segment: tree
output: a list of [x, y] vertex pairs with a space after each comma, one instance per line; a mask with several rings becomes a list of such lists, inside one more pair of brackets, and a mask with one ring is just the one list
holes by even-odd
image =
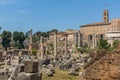
[[107, 41], [108, 40], [100, 39], [97, 44], [99, 49], [109, 49], [110, 47]]
[[53, 29], [49, 32], [56, 32], [57, 34], [58, 30], [57, 29]]
[[14, 31], [16, 32], [13, 32], [13, 39], [15, 42], [19, 41], [20, 37], [20, 36], [18, 31]]
[[42, 32], [38, 31], [35, 33], [34, 34], [32, 38], [34, 44], [34, 42], [39, 42], [40, 40], [40, 38], [42, 34]]
[[[32, 37], [33, 39], [32, 38], [33, 42], [39, 42], [40, 40], [41, 35], [42, 36], [46, 38], [48, 38], [51, 32], [56, 32], [57, 34], [58, 30], [56, 29], [52, 29], [52, 30], [45, 32], [38, 31], [35, 33], [34, 34]], [[26, 34], [27, 38], [29, 36], [29, 32], [27, 32]]]
[[30, 35], [30, 31], [29, 31], [25, 33], [25, 36], [28, 38]]
[[23, 32], [21, 32], [19, 33], [20, 37], [19, 42], [21, 46], [21, 48], [24, 48], [24, 45], [23, 45], [25, 38], [25, 36]]
[[2, 34], [2, 45], [5, 49], [6, 51], [8, 47], [10, 47], [11, 36], [12, 36], [11, 32], [7, 31], [3, 31]]
[[20, 36], [19, 40], [20, 44], [21, 42], [22, 44], [25, 39], [25, 36], [23, 32], [20, 32], [19, 35]]
[[49, 37], [49, 34], [45, 33], [47, 32], [42, 32], [42, 36], [45, 37]]
[[13, 40], [15, 41], [14, 45], [14, 49], [15, 48], [19, 49], [24, 48], [23, 41], [24, 43], [25, 37], [25, 36], [23, 32], [20, 32], [16, 31], [14, 32], [13, 33]]

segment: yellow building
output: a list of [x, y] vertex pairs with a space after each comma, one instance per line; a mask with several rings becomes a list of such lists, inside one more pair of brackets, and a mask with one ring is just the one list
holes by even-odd
[[[80, 31], [82, 35], [82, 42], [84, 46], [86, 44], [92, 47], [93, 48], [95, 48], [98, 40], [102, 38], [103, 39], [107, 39], [110, 43], [109, 39], [112, 37], [113, 38], [114, 36], [114, 39], [117, 39], [113, 34], [115, 32], [116, 29], [118, 33], [119, 31], [117, 30], [120, 30], [120, 19], [114, 19], [110, 21], [109, 20], [109, 14], [108, 10], [104, 10], [103, 15], [103, 22], [99, 22], [90, 24], [88, 24], [80, 26]], [[119, 34], [119, 36], [116, 36], [119, 37], [120, 36]], [[111, 37], [109, 36], [112, 35]], [[113, 33], [111, 33], [112, 31]]]

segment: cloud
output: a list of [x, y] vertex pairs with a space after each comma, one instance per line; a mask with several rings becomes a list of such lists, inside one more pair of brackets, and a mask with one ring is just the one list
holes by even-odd
[[0, 5], [7, 5], [7, 4], [6, 0], [0, 0]]
[[15, 4], [17, 0], [0, 0], [0, 5], [4, 5], [4, 6], [12, 4]]
[[21, 10], [16, 11], [20, 14], [27, 14], [28, 12], [29, 11]]
[[5, 22], [16, 21], [18, 19], [6, 18], [0, 18], [0, 22]]

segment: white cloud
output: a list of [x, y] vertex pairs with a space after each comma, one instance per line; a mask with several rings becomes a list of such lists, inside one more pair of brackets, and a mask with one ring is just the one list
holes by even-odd
[[0, 5], [4, 5], [4, 6], [12, 4], [15, 4], [17, 0], [0, 0]]
[[6, 18], [0, 18], [0, 22], [7, 22], [12, 21], [16, 21], [18, 19]]
[[22, 10], [18, 10], [18, 13], [21, 14], [27, 14], [28, 12], [29, 11]]

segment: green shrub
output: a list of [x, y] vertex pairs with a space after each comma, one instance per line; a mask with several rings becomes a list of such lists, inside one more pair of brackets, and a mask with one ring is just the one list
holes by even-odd
[[119, 45], [120, 41], [118, 40], [114, 40], [113, 45], [114, 48], [117, 48]]
[[108, 40], [100, 39], [97, 43], [98, 48], [101, 49], [109, 49], [110, 47], [107, 41]]
[[46, 52], [48, 55], [51, 54], [50, 51], [46, 51]]
[[78, 48], [78, 52], [79, 51], [82, 53], [91, 51], [90, 50], [90, 48], [88, 47], [80, 47], [82, 48]]
[[37, 52], [37, 50], [33, 48], [32, 51], [32, 55], [36, 56]]

